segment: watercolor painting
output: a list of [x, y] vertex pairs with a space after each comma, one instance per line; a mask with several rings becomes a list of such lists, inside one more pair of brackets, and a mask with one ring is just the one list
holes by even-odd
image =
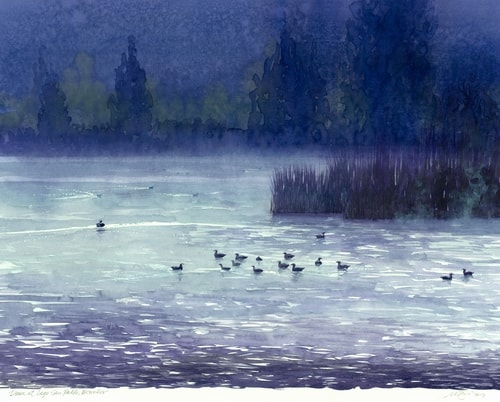
[[11, 391], [6, 396], [33, 397], [36, 390], [74, 390], [221, 389], [444, 390], [453, 398], [483, 397], [500, 388], [500, 103], [500, 3], [495, 0], [205, 0], [81, 0], [24, 0], [15, 2], [0, 1], [0, 242], [0, 390]]

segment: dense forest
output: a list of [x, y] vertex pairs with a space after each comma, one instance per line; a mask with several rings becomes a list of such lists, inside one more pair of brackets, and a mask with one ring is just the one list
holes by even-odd
[[202, 93], [182, 92], [181, 87], [174, 91], [167, 84], [172, 77], [159, 77], [141, 65], [141, 45], [132, 31], [123, 41], [123, 49], [116, 49], [116, 64], [109, 69], [114, 71], [114, 90], [110, 91], [96, 78], [94, 57], [84, 51], [75, 54], [73, 63], [61, 71], [56, 72], [44, 46], [38, 48], [38, 58], [33, 61], [33, 80], [29, 94], [22, 97], [11, 96], [0, 87], [0, 151], [4, 154], [79, 154], [121, 152], [151, 153], [172, 150], [193, 152], [240, 147], [273, 149], [314, 147], [331, 150], [346, 147], [411, 147], [479, 152], [500, 150], [499, 94], [500, 90], [498, 44], [473, 32], [461, 37], [438, 35], [439, 22], [431, 0], [358, 0], [349, 5], [350, 14], [338, 37], [332, 38], [328, 53], [319, 44], [313, 24], [303, 24], [304, 17], [298, 9], [282, 18], [279, 38], [270, 38], [271, 45], [264, 49], [261, 61], [240, 78], [242, 91], [231, 91], [220, 82], [207, 83]]

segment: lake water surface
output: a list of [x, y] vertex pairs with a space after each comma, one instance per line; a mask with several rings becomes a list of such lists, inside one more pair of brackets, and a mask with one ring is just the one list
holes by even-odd
[[[500, 389], [500, 220], [469, 220], [347, 221], [338, 216], [273, 216], [269, 213], [272, 169], [289, 164], [312, 162], [307, 158], [277, 158], [234, 155], [216, 157], [97, 158], [89, 159], [0, 159], [0, 387], [272, 387], [327, 387], [339, 389], [382, 387], [403, 387]], [[285, 251], [296, 254], [292, 262], [306, 268], [299, 274], [277, 268]], [[249, 256], [241, 266], [224, 273], [218, 265], [230, 266], [236, 252]], [[351, 265], [347, 272], [337, 271], [336, 260]], [[106, 224], [105, 231], [97, 231], [94, 223], [101, 218]], [[221, 261], [214, 259], [214, 248], [227, 254]], [[463, 268], [475, 272], [470, 280], [462, 278]], [[440, 280], [440, 275], [455, 273], [452, 282]], [[169, 268], [184, 262], [184, 270], [179, 273]], [[255, 275], [251, 265], [261, 266], [265, 272]], [[315, 234], [325, 231], [326, 239], [317, 240]], [[318, 256], [324, 261], [320, 268], [313, 264]]]

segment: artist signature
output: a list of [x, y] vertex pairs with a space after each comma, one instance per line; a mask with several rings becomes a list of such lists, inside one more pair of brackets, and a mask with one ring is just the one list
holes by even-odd
[[485, 393], [480, 391], [472, 390], [454, 390], [456, 391], [452, 391], [444, 396], [443, 399], [450, 398], [458, 400], [464, 400], [472, 398], [478, 399], [485, 398]]

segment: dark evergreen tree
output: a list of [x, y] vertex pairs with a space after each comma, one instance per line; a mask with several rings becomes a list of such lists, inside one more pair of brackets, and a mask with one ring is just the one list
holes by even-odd
[[146, 88], [146, 75], [145, 70], [141, 67], [137, 58], [137, 50], [134, 36], [128, 36], [128, 55], [122, 52], [121, 59], [121, 63], [115, 70], [115, 94], [111, 95], [109, 99], [108, 104], [111, 114], [111, 125], [120, 132], [135, 137], [139, 137], [151, 129], [153, 100], [151, 94]]
[[494, 147], [500, 145], [499, 131], [500, 124], [498, 104], [492, 94], [494, 86], [498, 84], [499, 62], [493, 51], [494, 46], [488, 44], [478, 45], [479, 40], [475, 38], [475, 43], [468, 43], [462, 42], [451, 49], [448, 60], [443, 60], [443, 68], [440, 88], [436, 111], [436, 127], [431, 145], [450, 146], [463, 150], [476, 150]]
[[430, 0], [359, 0], [350, 5], [352, 16], [346, 23], [346, 52], [347, 56], [346, 81], [343, 86], [345, 110], [349, 114], [348, 119], [356, 125], [352, 130], [358, 133], [354, 140], [355, 144], [414, 144], [420, 140], [420, 132], [425, 128], [426, 106], [431, 102], [434, 83], [434, 74], [430, 56], [431, 41], [437, 26], [437, 19]]
[[282, 133], [284, 128], [285, 112], [282, 83], [282, 75], [280, 61], [280, 49], [278, 44], [272, 56], [265, 59], [262, 77], [261, 79], [256, 73], [252, 78], [256, 87], [250, 94], [252, 101], [252, 112], [250, 116], [249, 125], [249, 129], [261, 130], [267, 133], [272, 133], [277, 136]]
[[[292, 141], [296, 144], [311, 142], [313, 136], [326, 131], [325, 125], [330, 117], [330, 110], [327, 99], [326, 82], [321, 76], [317, 62], [315, 43], [300, 32], [296, 33], [291, 32], [295, 26], [285, 23], [273, 55], [265, 59], [262, 79], [257, 74], [252, 78], [256, 87], [249, 95], [252, 102], [252, 109], [249, 116], [248, 126], [250, 130], [258, 130], [272, 134], [277, 143]], [[292, 136], [285, 135], [293, 132]]]
[[48, 68], [43, 54], [44, 50], [42, 47], [39, 52], [38, 62], [33, 65], [35, 90], [38, 92], [41, 105], [38, 114], [38, 119], [37, 126], [40, 136], [46, 140], [49, 144], [66, 139], [71, 131], [71, 118], [68, 113], [65, 94], [60, 88], [58, 76], [53, 70]]

